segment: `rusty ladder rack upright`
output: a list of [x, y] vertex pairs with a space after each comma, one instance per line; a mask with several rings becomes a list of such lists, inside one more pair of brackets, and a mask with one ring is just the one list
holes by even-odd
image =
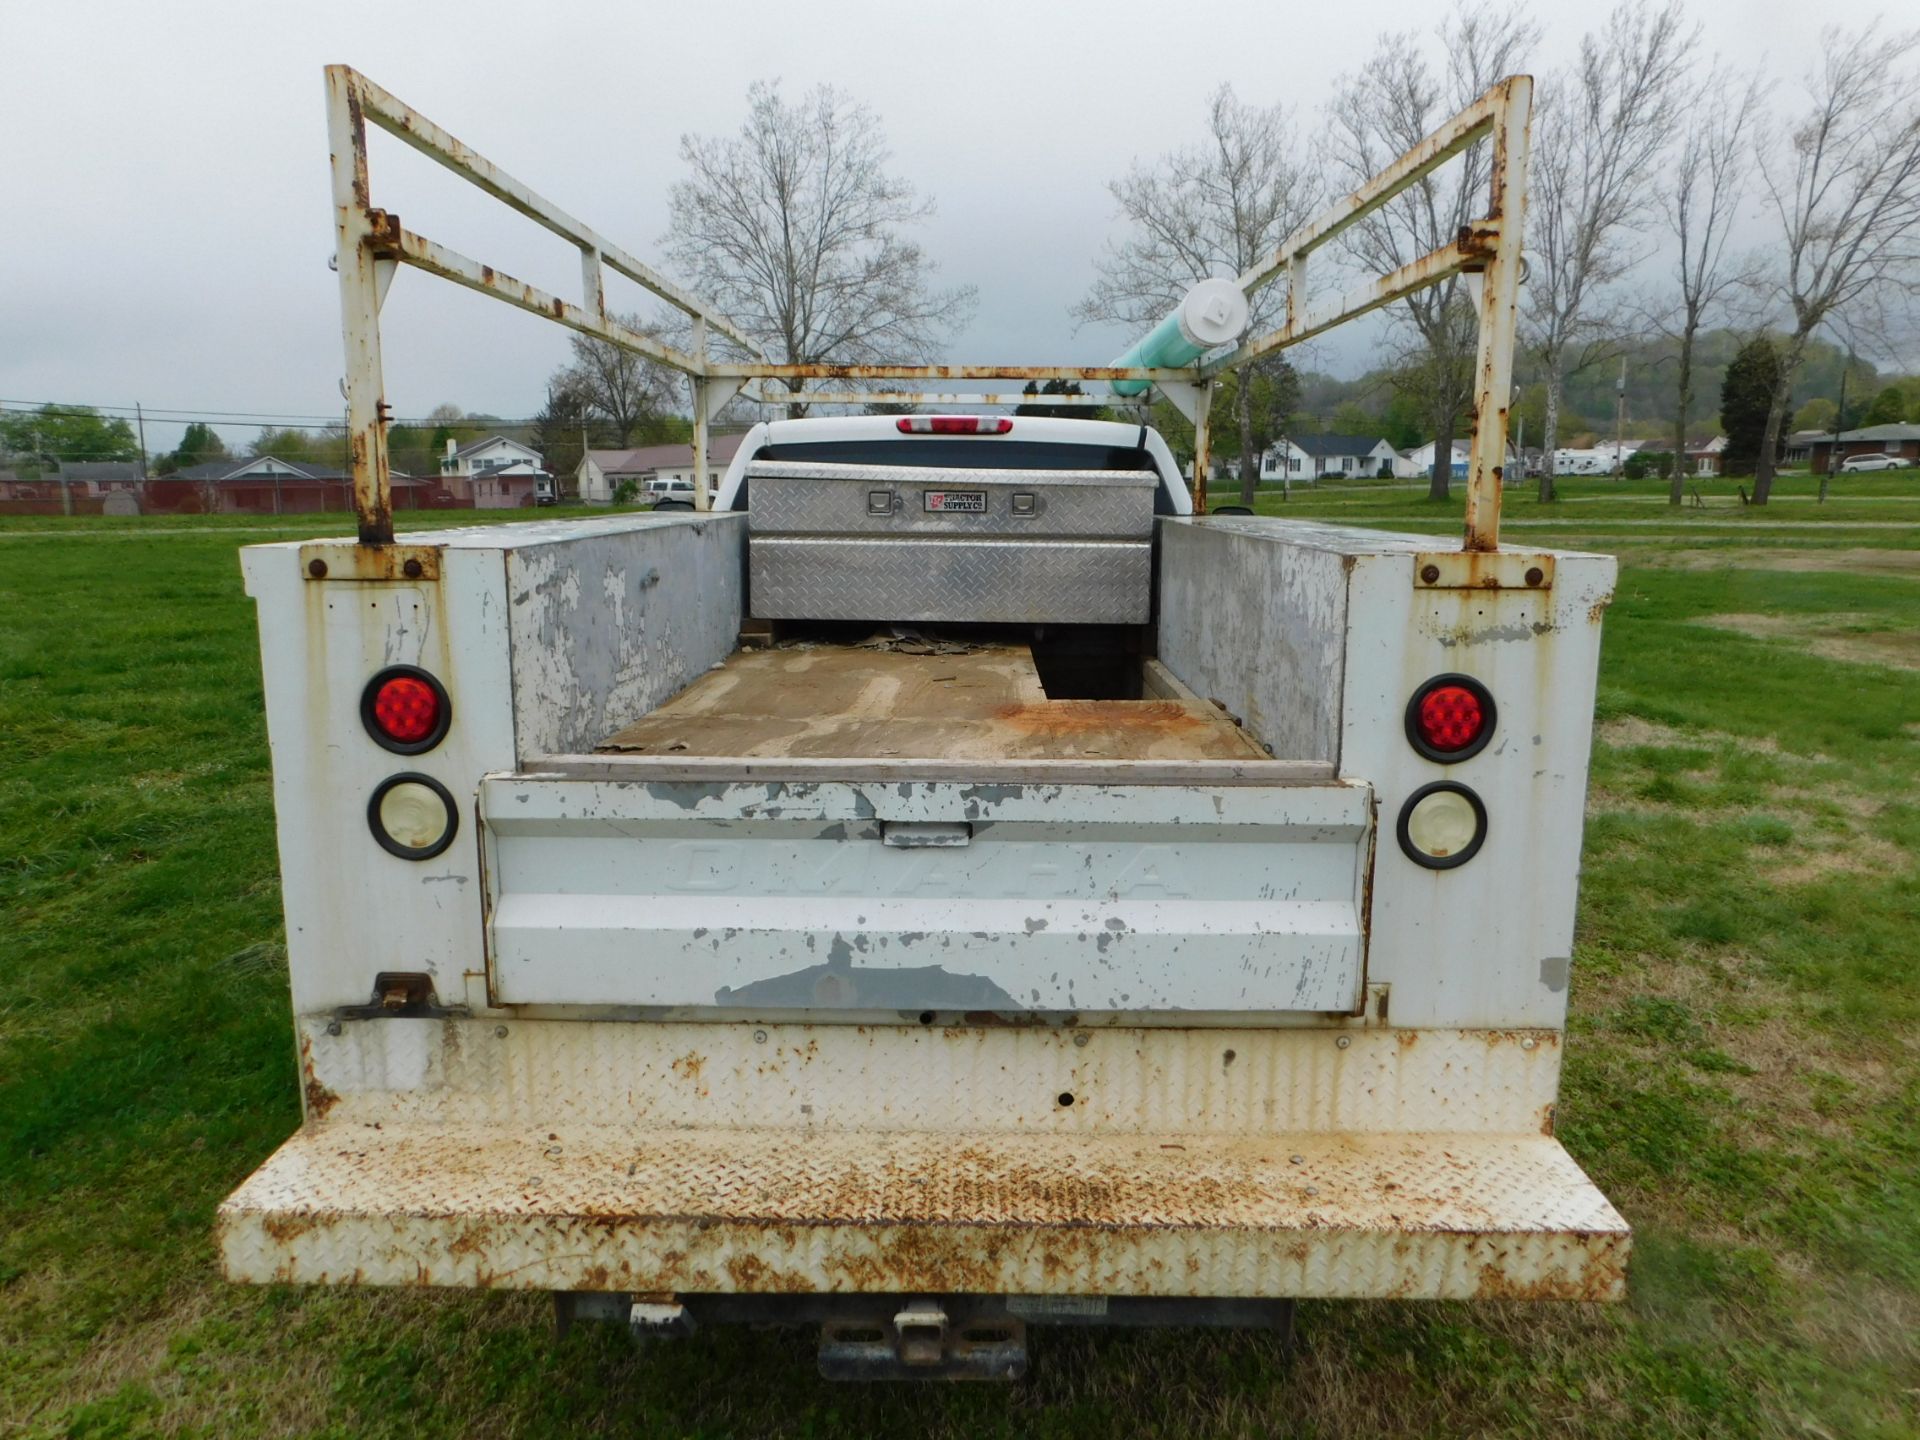
[[[412, 266], [686, 373], [692, 383], [696, 509], [708, 507], [707, 438], [713, 417], [739, 393], [764, 403], [858, 404], [874, 398], [862, 390], [774, 392], [769, 383], [801, 380], [1022, 381], [1150, 381], [1190, 419], [1195, 429], [1195, 513], [1204, 513], [1211, 449], [1208, 413], [1214, 379], [1227, 368], [1307, 341], [1343, 323], [1458, 274], [1481, 274], [1464, 548], [1496, 551], [1511, 388], [1532, 100], [1531, 76], [1508, 76], [1363, 185], [1300, 229], [1236, 281], [1248, 295], [1283, 275], [1288, 279], [1286, 323], [1191, 368], [775, 363], [741, 327], [570, 216], [352, 68], [333, 64], [326, 73], [336, 244], [346, 358], [348, 442], [360, 544], [380, 547], [394, 539], [378, 314], [398, 265]], [[395, 213], [372, 206], [365, 133], [370, 122], [579, 248], [583, 301], [577, 306], [406, 229]], [[1306, 280], [1312, 253], [1478, 141], [1492, 139], [1488, 212], [1447, 244], [1354, 291], [1309, 307]], [[604, 276], [611, 267], [690, 317], [690, 351], [623, 325], [608, 313]], [[887, 399], [908, 404], [1009, 405], [1026, 398], [1016, 394], [921, 391], [888, 392]], [[735, 363], [709, 357], [708, 337], [717, 331], [756, 359]], [[1109, 396], [1049, 397], [1048, 404], [1099, 405]]]

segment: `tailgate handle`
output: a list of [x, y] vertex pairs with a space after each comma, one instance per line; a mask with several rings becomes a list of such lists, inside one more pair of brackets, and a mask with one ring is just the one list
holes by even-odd
[[931, 822], [881, 821], [881, 837], [884, 845], [896, 848], [954, 848], [967, 846], [971, 841], [972, 827], [969, 822]]

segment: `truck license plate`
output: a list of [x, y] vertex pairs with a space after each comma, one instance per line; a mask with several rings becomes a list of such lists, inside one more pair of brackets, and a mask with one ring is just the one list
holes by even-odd
[[929, 491], [923, 493], [925, 511], [931, 513], [967, 513], [984, 514], [987, 508], [985, 491]]

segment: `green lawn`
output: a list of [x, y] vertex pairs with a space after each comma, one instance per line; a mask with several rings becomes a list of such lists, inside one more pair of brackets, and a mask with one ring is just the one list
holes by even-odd
[[[1303, 1304], [1300, 1349], [1289, 1358], [1252, 1336], [1040, 1332], [1033, 1379], [1019, 1388], [833, 1388], [813, 1379], [810, 1335], [741, 1330], [643, 1352], [596, 1326], [554, 1342], [545, 1305], [532, 1298], [240, 1289], [219, 1280], [209, 1240], [212, 1207], [298, 1123], [255, 639], [233, 552], [245, 540], [345, 531], [345, 521], [0, 519], [0, 1299], [0, 1435], [296, 1434], [1098, 1435], [1907, 1436], [1920, 1426], [1920, 640], [1920, 475], [1842, 481], [1823, 507], [1793, 478], [1767, 510], [1743, 509], [1725, 481], [1702, 487], [1709, 504], [1669, 512], [1657, 482], [1570, 481], [1553, 507], [1509, 494], [1510, 542], [1619, 551], [1624, 572], [1607, 628], [1561, 1134], [1639, 1230], [1624, 1306]], [[1458, 505], [1373, 487], [1297, 494], [1286, 513], [1441, 532], [1458, 527]]]

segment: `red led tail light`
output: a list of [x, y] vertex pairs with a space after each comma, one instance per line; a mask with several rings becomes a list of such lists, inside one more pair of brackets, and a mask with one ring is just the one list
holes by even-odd
[[1435, 677], [1422, 686], [1410, 700], [1406, 714], [1406, 731], [1410, 745], [1425, 757], [1443, 763], [1455, 763], [1477, 754], [1491, 740], [1497, 712], [1491, 694], [1483, 684], [1470, 676], [1452, 674]]
[[362, 695], [361, 716], [369, 735], [382, 747], [399, 754], [417, 754], [433, 748], [445, 737], [451, 721], [451, 705], [444, 687], [430, 673], [413, 666], [393, 666], [379, 672], [370, 679]]

